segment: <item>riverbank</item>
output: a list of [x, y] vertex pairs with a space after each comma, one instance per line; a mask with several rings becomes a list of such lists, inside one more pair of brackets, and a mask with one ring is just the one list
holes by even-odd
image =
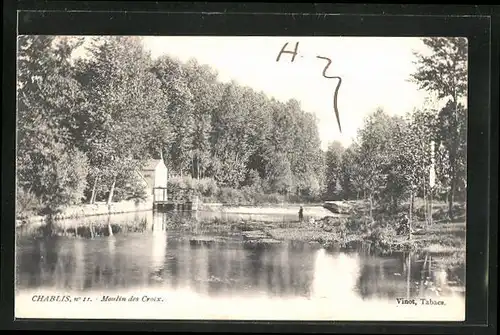
[[[91, 204], [84, 204], [67, 207], [60, 212], [52, 216], [52, 221], [83, 218], [97, 216], [117, 214], [144, 211], [149, 211], [153, 209], [152, 201], [142, 201], [125, 201], [114, 203], [108, 205], [104, 202]], [[196, 210], [201, 212], [214, 213], [253, 215], [261, 216], [270, 215], [297, 216], [300, 205], [287, 203], [255, 206], [248, 205], [232, 206], [228, 204], [220, 203], [199, 203]], [[16, 219], [16, 227], [27, 226], [41, 226], [46, 224], [50, 219], [48, 215], [26, 215]], [[319, 204], [309, 204], [304, 206], [304, 217], [306, 220], [319, 218], [333, 214]]]
[[397, 235], [389, 228], [370, 231], [364, 233], [346, 230], [340, 227], [327, 230], [317, 221], [312, 224], [291, 224], [284, 227], [266, 227], [262, 229], [270, 239], [288, 241], [298, 241], [312, 243], [316, 242], [328, 249], [347, 249], [363, 247], [382, 254], [397, 252], [405, 252], [414, 251], [446, 256], [450, 264], [457, 264], [465, 261], [465, 254], [466, 248], [465, 244], [466, 226], [465, 222], [457, 223], [438, 224], [422, 227], [410, 237]]
[[[318, 244], [327, 249], [338, 248], [355, 248], [361, 245], [376, 249], [382, 253], [396, 251], [411, 251], [418, 250], [444, 254], [465, 253], [465, 244], [466, 226], [465, 222], [427, 224], [416, 221], [413, 225], [414, 231], [411, 237], [407, 235], [397, 235], [392, 224], [371, 227], [361, 220], [350, 215], [335, 214], [320, 206], [304, 206], [304, 221], [299, 223], [297, 216], [299, 205], [288, 204], [278, 207], [251, 207], [243, 206], [231, 207], [212, 203], [202, 205], [198, 212], [173, 212], [165, 222], [167, 229], [179, 229], [189, 233], [196, 233], [192, 230], [209, 232], [244, 231], [258, 231], [263, 234], [260, 239], [298, 242]], [[114, 214], [150, 211], [152, 216], [152, 203], [129, 201], [107, 205], [103, 203], [70, 207], [53, 217], [55, 222], [60, 222], [65, 228], [75, 225], [82, 225], [83, 221], [79, 220], [70, 225], [66, 222], [72, 219], [89, 218]], [[39, 216], [17, 220], [17, 227], [27, 226], [38, 227], [47, 223], [48, 217]], [[61, 225], [55, 224], [54, 229]], [[274, 216], [277, 220], [270, 220]]]
[[84, 204], [67, 207], [60, 212], [50, 217], [47, 215], [42, 216], [38, 215], [24, 216], [25, 217], [16, 218], [16, 227], [29, 226], [43, 226], [51, 219], [55, 221], [60, 220], [106, 215], [126, 213], [152, 210], [152, 201], [144, 201], [125, 201], [109, 204], [104, 203]]
[[[352, 215], [341, 215], [332, 213], [321, 206], [304, 206], [304, 221], [299, 223], [297, 216], [299, 205], [288, 204], [277, 207], [251, 207], [243, 206], [231, 207], [213, 203], [201, 205], [201, 210], [194, 212], [174, 212], [167, 214], [160, 214], [165, 229], [178, 230], [193, 238], [193, 243], [209, 244], [220, 241], [212, 236], [230, 233], [243, 234], [243, 243], [252, 247], [271, 247], [285, 241], [289, 241], [297, 245], [306, 244], [313, 247], [322, 247], [328, 250], [351, 249], [364, 248], [370, 252], [383, 253], [416, 251], [439, 255], [450, 266], [462, 266], [465, 262], [465, 246], [466, 226], [465, 222], [444, 223], [440, 222], [429, 225], [421, 221], [415, 221], [412, 226], [414, 231], [412, 235], [398, 235], [395, 231], [395, 222], [387, 222], [383, 225], [375, 224], [370, 225], [364, 220]], [[147, 202], [124, 202], [110, 205], [100, 204], [77, 206], [69, 208], [55, 217], [52, 234], [73, 236], [92, 237], [133, 230], [133, 222], [126, 223], [127, 229], [109, 219], [109, 214], [148, 211], [147, 216], [153, 216], [152, 205]], [[39, 217], [23, 221], [20, 225], [36, 228], [45, 224], [47, 218]], [[146, 223], [137, 229], [146, 229]], [[106, 219], [92, 219], [100, 216]], [[157, 220], [152, 218], [145, 221]]]
[[[196, 230], [208, 233], [226, 231], [242, 231], [245, 236], [249, 235], [253, 239], [261, 239], [285, 241], [315, 243], [327, 249], [342, 248], [354, 248], [362, 245], [371, 246], [382, 253], [389, 253], [395, 251], [420, 251], [444, 254], [451, 254], [459, 252], [465, 253], [465, 244], [466, 226], [465, 222], [457, 223], [440, 223], [429, 226], [422, 226], [409, 237], [395, 234], [394, 229], [386, 228], [364, 231], [355, 231], [347, 229], [342, 225], [331, 227], [324, 224], [325, 219], [307, 221], [302, 223], [297, 221], [282, 222], [260, 221], [249, 221], [229, 222], [218, 219], [214, 219], [209, 222], [200, 223], [196, 226]], [[185, 230], [190, 233], [197, 233], [186, 224], [178, 223], [171, 228]], [[328, 217], [328, 220], [341, 222], [346, 218]]]
[[[220, 203], [200, 203], [198, 209], [199, 211], [212, 212], [219, 212], [231, 214], [265, 215], [293, 215], [298, 217], [298, 212], [301, 206], [300, 204], [286, 203], [278, 204], [258, 205], [260, 206], [246, 205], [233, 206]], [[310, 204], [302, 205], [304, 212], [304, 218], [321, 218], [332, 214], [332, 212], [328, 210], [318, 203], [319, 204]]]
[[[300, 205], [289, 204], [279, 207], [248, 207], [242, 206], [234, 207], [214, 206], [207, 204], [210, 210], [233, 214], [241, 213], [252, 214], [288, 215], [287, 219], [280, 222], [265, 220], [241, 220], [237, 225], [239, 229], [246, 231], [250, 230], [263, 232], [267, 239], [317, 243], [326, 248], [348, 248], [363, 245], [379, 250], [383, 253], [395, 251], [423, 251], [444, 254], [465, 253], [465, 238], [466, 234], [465, 209], [458, 205], [457, 215], [459, 219], [453, 222], [448, 222], [443, 218], [447, 215], [443, 210], [443, 204], [437, 203], [433, 206], [434, 223], [429, 224], [419, 215], [415, 215], [412, 224], [412, 234], [399, 235], [395, 232], [401, 218], [394, 216], [384, 216], [369, 223], [368, 217], [363, 216], [363, 203], [359, 202], [342, 202], [341, 205], [352, 209], [351, 214], [335, 214], [320, 205], [312, 205], [304, 206], [304, 219], [301, 223], [294, 217]], [[215, 225], [220, 228], [228, 223], [214, 219]], [[421, 206], [416, 206], [416, 212], [423, 212]], [[227, 229], [234, 229], [232, 222]]]

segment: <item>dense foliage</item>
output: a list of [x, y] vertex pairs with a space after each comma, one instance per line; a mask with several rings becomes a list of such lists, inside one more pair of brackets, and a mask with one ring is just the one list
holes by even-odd
[[30, 208], [40, 203], [40, 210], [56, 211], [65, 206], [82, 202], [113, 201], [135, 197], [144, 197], [136, 171], [150, 158], [164, 157], [174, 184], [177, 177], [203, 185], [199, 193], [209, 198], [231, 198], [235, 196], [254, 200], [257, 195], [272, 194], [283, 200], [303, 197], [309, 199], [319, 196], [323, 177], [323, 156], [315, 118], [302, 110], [298, 101], [280, 102], [235, 82], [222, 83], [214, 70], [193, 60], [183, 63], [165, 55], [155, 60], [146, 52], [139, 37], [105, 37], [85, 38], [38, 36], [21, 36], [19, 40], [18, 139], [17, 170], [20, 201]]
[[[370, 203], [370, 209], [376, 207], [391, 210], [397, 209], [401, 202], [413, 202], [415, 197], [423, 197], [425, 202], [433, 197], [448, 201], [448, 216], [453, 219], [453, 203], [457, 201], [464, 202], [466, 195], [466, 151], [467, 129], [467, 110], [462, 103], [466, 97], [467, 81], [467, 60], [466, 40], [461, 38], [424, 38], [423, 43], [429, 48], [430, 54], [417, 54], [417, 71], [410, 77], [419, 87], [434, 94], [443, 107], [436, 110], [424, 108], [404, 116], [390, 116], [382, 110], [377, 110], [366, 118], [363, 126], [359, 131], [357, 140], [346, 149], [339, 143], [332, 143], [326, 153], [326, 173], [327, 191], [330, 198], [347, 199], [367, 199]], [[430, 181], [431, 167], [435, 173], [435, 184]]]
[[[100, 201], [110, 202], [146, 196], [136, 171], [150, 158], [164, 158], [169, 170], [171, 193], [180, 197], [185, 193], [198, 195], [209, 201], [221, 201], [233, 203], [253, 203], [347, 199], [367, 199], [371, 208], [394, 210], [403, 202], [412, 201], [414, 197], [443, 197], [448, 199], [451, 217], [453, 201], [464, 200], [466, 184], [466, 109], [461, 101], [466, 94], [466, 41], [458, 38], [423, 38], [430, 51], [428, 55], [417, 55], [417, 69], [411, 78], [423, 89], [433, 93], [444, 103], [440, 110], [417, 110], [405, 116], [391, 116], [379, 109], [366, 117], [355, 142], [346, 148], [336, 141], [323, 153], [314, 115], [303, 111], [298, 100], [281, 102], [234, 82], [222, 83], [213, 69], [194, 60], [185, 63], [165, 55], [154, 60], [144, 48], [140, 37], [96, 37], [88, 38], [37, 36], [20, 36], [18, 46], [18, 141], [17, 145], [18, 211], [52, 212], [71, 204]], [[429, 177], [432, 161], [436, 172], [436, 185], [431, 189]]]

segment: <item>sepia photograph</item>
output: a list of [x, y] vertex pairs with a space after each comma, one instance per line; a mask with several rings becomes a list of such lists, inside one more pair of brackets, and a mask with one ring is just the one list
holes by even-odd
[[17, 36], [17, 75], [15, 245], [15, 318], [48, 319], [230, 320], [355, 321], [465, 321], [466, 261], [468, 39], [459, 37], [233, 36], [21, 35]]

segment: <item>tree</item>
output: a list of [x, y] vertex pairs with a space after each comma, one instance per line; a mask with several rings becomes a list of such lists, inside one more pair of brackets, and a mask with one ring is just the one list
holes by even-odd
[[210, 136], [212, 129], [212, 115], [221, 102], [222, 94], [222, 87], [217, 81], [217, 72], [205, 65], [200, 65], [196, 60], [192, 59], [185, 64], [183, 72], [186, 79], [187, 86], [192, 95], [194, 125], [193, 146], [192, 176], [197, 178], [198, 180], [204, 176], [204, 171], [210, 163], [210, 155], [211, 149]]
[[180, 62], [167, 56], [161, 56], [154, 64], [152, 71], [161, 82], [161, 88], [168, 100], [167, 113], [172, 132], [172, 145], [169, 146], [167, 161], [171, 168], [182, 176], [185, 173], [189, 172], [194, 153], [192, 148], [195, 142], [195, 123], [193, 95], [189, 88], [184, 68]]
[[247, 166], [248, 169], [257, 171], [261, 180], [266, 177], [266, 165], [265, 163], [269, 157], [276, 151], [271, 143], [273, 124], [273, 101], [268, 98], [263, 92], [258, 93], [254, 92], [254, 106], [251, 111], [248, 122], [249, 130], [249, 139], [254, 145], [254, 150], [248, 159]]
[[[438, 99], [448, 102], [441, 113], [442, 120], [439, 124], [439, 130], [441, 142], [436, 145], [442, 144], [447, 153], [447, 157], [450, 175], [448, 179], [449, 185], [448, 192], [448, 211], [450, 219], [454, 218], [452, 208], [458, 185], [460, 184], [460, 157], [465, 155], [465, 149], [463, 144], [465, 135], [460, 125], [465, 123], [464, 107], [460, 107], [460, 101], [465, 99], [467, 94], [467, 39], [460, 37], [440, 37], [438, 38], [424, 38], [423, 43], [430, 49], [430, 54], [416, 53], [418, 70], [411, 76], [412, 81], [418, 84], [420, 88], [437, 94]], [[444, 138], [449, 139], [444, 143]]]
[[345, 150], [342, 155], [340, 172], [341, 174], [340, 181], [343, 195], [344, 199], [351, 199], [349, 198], [359, 199], [360, 195], [363, 191], [363, 185], [361, 173], [359, 166], [357, 164], [358, 160], [357, 156], [360, 151], [358, 144], [354, 142], [347, 148]]
[[298, 194], [310, 196], [311, 190], [315, 190], [313, 193], [317, 194], [319, 190], [324, 186], [325, 174], [325, 157], [324, 153], [321, 149], [321, 143], [317, 127], [317, 120], [313, 114], [306, 113], [299, 108], [294, 114], [295, 137], [293, 137], [293, 149], [290, 156], [291, 167], [295, 177], [295, 182]]
[[430, 219], [426, 215], [432, 215], [432, 208], [428, 208], [428, 196], [432, 196], [433, 190], [430, 183], [430, 171], [432, 163], [432, 146], [435, 141], [436, 119], [432, 111], [426, 110], [417, 110], [412, 114], [410, 122], [410, 130], [412, 135], [416, 140], [415, 147], [413, 151], [413, 157], [414, 169], [418, 174], [418, 185], [417, 192], [423, 196], [426, 219]]
[[[150, 55], [144, 51], [139, 37], [104, 37], [91, 42], [88, 49], [90, 57], [79, 61], [78, 66], [79, 70], [78, 78], [84, 90], [87, 105], [79, 117], [81, 121], [78, 142], [84, 151], [88, 154], [92, 167], [93, 191], [100, 180], [108, 185], [108, 203], [112, 202], [117, 179], [129, 174], [140, 166], [151, 154], [152, 148], [156, 150], [157, 157], [169, 138], [169, 128], [164, 114], [167, 104], [167, 99], [160, 87], [160, 82], [151, 72], [152, 65]], [[91, 203], [95, 198], [95, 192], [92, 192]]]
[[392, 118], [381, 109], [377, 109], [374, 113], [369, 115], [365, 120], [363, 127], [359, 131], [358, 136], [359, 145], [355, 163], [358, 165], [360, 178], [362, 182], [363, 191], [367, 194], [363, 198], [368, 197], [370, 212], [371, 217], [375, 199], [378, 198], [384, 190], [387, 183], [387, 173], [394, 151], [394, 142], [393, 135], [395, 130], [400, 122], [397, 118]]
[[[303, 111], [297, 100], [281, 102], [235, 82], [220, 83], [214, 70], [193, 60], [184, 63], [166, 56], [153, 60], [143, 47], [141, 38], [120, 36], [82, 38], [68, 37], [22, 36], [19, 41], [18, 92], [18, 182], [29, 208], [34, 206], [33, 195], [53, 210], [85, 199], [91, 203], [100, 200], [112, 201], [142, 196], [134, 173], [148, 159], [164, 156], [171, 172], [181, 174], [189, 174], [194, 178], [217, 183], [221, 186], [236, 188], [246, 186], [256, 192], [275, 192], [310, 197], [317, 196], [325, 184], [325, 156], [321, 149], [316, 117]], [[83, 56], [74, 50], [83, 47]]]
[[[460, 104], [455, 108], [453, 102], [449, 101], [446, 106], [439, 111], [436, 126], [437, 130], [435, 136], [436, 142], [444, 152], [440, 160], [442, 164], [439, 168], [439, 175], [440, 181], [449, 185], [448, 192], [449, 196], [448, 200], [454, 201], [458, 197], [461, 201], [465, 201], [466, 183], [466, 147], [467, 131], [466, 116], [467, 112], [464, 106]], [[444, 163], [443, 158], [448, 161]]]
[[87, 159], [74, 145], [74, 131], [77, 126], [74, 117], [83, 107], [81, 91], [78, 82], [73, 78], [74, 70], [70, 61], [72, 52], [82, 42], [78, 39], [63, 39], [46, 36], [19, 36], [18, 81], [17, 170], [18, 187], [29, 193], [34, 194], [42, 203], [45, 211], [51, 213], [67, 205], [78, 203], [83, 196], [87, 171]]
[[341, 196], [342, 192], [342, 157], [345, 150], [341, 143], [336, 141], [330, 144], [326, 152], [326, 189], [328, 196], [333, 197], [337, 197]]
[[394, 122], [390, 140], [393, 149], [389, 154], [389, 163], [385, 168], [384, 172], [387, 176], [387, 184], [382, 193], [382, 199], [387, 209], [396, 210], [401, 200], [407, 195], [412, 205], [414, 197], [418, 194], [423, 195], [425, 204], [427, 195], [429, 191], [429, 173], [431, 161], [431, 144], [433, 135], [434, 123], [434, 116], [428, 111], [415, 110], [412, 114], [407, 115], [405, 120], [398, 118], [393, 118]]
[[394, 135], [397, 143], [398, 143], [396, 155], [392, 159], [392, 164], [388, 167], [389, 174], [387, 191], [391, 196], [394, 210], [403, 196], [408, 194], [409, 202], [409, 220], [411, 225], [414, 208], [414, 199], [421, 185], [425, 191], [425, 186], [427, 182], [428, 169], [430, 164], [430, 139], [425, 136], [425, 124], [420, 123], [413, 113], [413, 118], [402, 124]]
[[273, 158], [267, 162], [266, 169], [267, 172], [266, 175], [272, 192], [277, 192], [281, 194], [288, 195], [293, 188], [293, 175], [289, 161], [285, 154], [281, 153], [276, 153]]
[[223, 93], [221, 102], [213, 115], [213, 130], [211, 136], [212, 150], [213, 160], [211, 168], [211, 172], [215, 177], [217, 181], [226, 186], [238, 187], [245, 180], [247, 165], [250, 157], [255, 149], [254, 143], [251, 143], [249, 127], [251, 96], [246, 88], [241, 87], [235, 82], [231, 82], [224, 85]]

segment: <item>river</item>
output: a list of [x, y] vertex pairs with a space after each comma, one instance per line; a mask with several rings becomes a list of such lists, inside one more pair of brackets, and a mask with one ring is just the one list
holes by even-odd
[[[167, 213], [144, 212], [95, 217], [64, 221], [63, 228], [104, 224], [109, 233], [97, 234], [91, 238], [83, 234], [76, 236], [37, 236], [27, 231], [19, 231], [16, 241], [16, 290], [15, 313], [17, 318], [160, 319], [322, 320], [432, 320], [460, 321], [465, 319], [464, 294], [450, 288], [455, 280], [443, 269], [431, 264], [433, 259], [427, 255], [412, 253], [397, 253], [386, 256], [377, 256], [358, 251], [343, 251], [331, 252], [305, 244], [300, 247], [290, 241], [268, 248], [251, 248], [243, 244], [240, 232], [230, 231], [215, 233], [197, 229], [185, 229], [186, 225], [197, 226], [215, 217], [221, 220], [294, 220], [296, 215], [282, 214], [244, 214], [235, 212], [200, 212], [182, 217]], [[208, 235], [220, 239], [225, 243], [192, 244], [193, 236]], [[401, 304], [402, 299], [415, 299], [415, 304]], [[179, 227], [164, 224], [179, 219]]]

